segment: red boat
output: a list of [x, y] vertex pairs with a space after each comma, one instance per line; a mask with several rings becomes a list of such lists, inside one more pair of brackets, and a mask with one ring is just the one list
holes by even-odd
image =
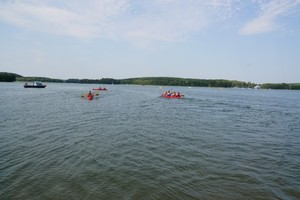
[[170, 98], [179, 99], [184, 97], [184, 95], [182, 95], [178, 92], [170, 92], [172, 93], [168, 92], [164, 92], [162, 95], [162, 97], [166, 98]]
[[101, 88], [95, 88], [92, 90], [104, 90], [104, 91], [108, 90], [108, 89], [100, 87]]
[[89, 93], [87, 93], [80, 96], [83, 98], [85, 98], [89, 100], [93, 100], [95, 95], [96, 95], [96, 96], [100, 94], [96, 93], [92, 93], [90, 90]]

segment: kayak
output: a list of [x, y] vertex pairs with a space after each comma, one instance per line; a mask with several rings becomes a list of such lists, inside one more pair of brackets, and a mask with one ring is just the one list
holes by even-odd
[[95, 88], [92, 90], [100, 90], [98, 91], [104, 90], [105, 91], [109, 89], [103, 88]]

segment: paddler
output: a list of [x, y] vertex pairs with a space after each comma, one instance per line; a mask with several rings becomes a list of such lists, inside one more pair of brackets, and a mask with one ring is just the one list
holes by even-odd
[[91, 92], [90, 90], [87, 96], [93, 96], [93, 94]]

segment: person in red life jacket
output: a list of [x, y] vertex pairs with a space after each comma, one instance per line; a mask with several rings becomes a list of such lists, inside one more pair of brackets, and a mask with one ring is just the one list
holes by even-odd
[[90, 97], [94, 95], [92, 94], [90, 90], [87, 96]]

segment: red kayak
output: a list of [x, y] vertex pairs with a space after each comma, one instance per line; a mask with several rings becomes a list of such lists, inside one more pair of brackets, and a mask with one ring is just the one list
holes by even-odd
[[162, 94], [162, 97], [166, 98], [170, 98], [177, 99], [183, 98], [184, 95], [174, 95]]
[[109, 89], [103, 88], [99, 87], [101, 88], [95, 88], [92, 90], [100, 90], [98, 91], [103, 90], [105, 91]]

